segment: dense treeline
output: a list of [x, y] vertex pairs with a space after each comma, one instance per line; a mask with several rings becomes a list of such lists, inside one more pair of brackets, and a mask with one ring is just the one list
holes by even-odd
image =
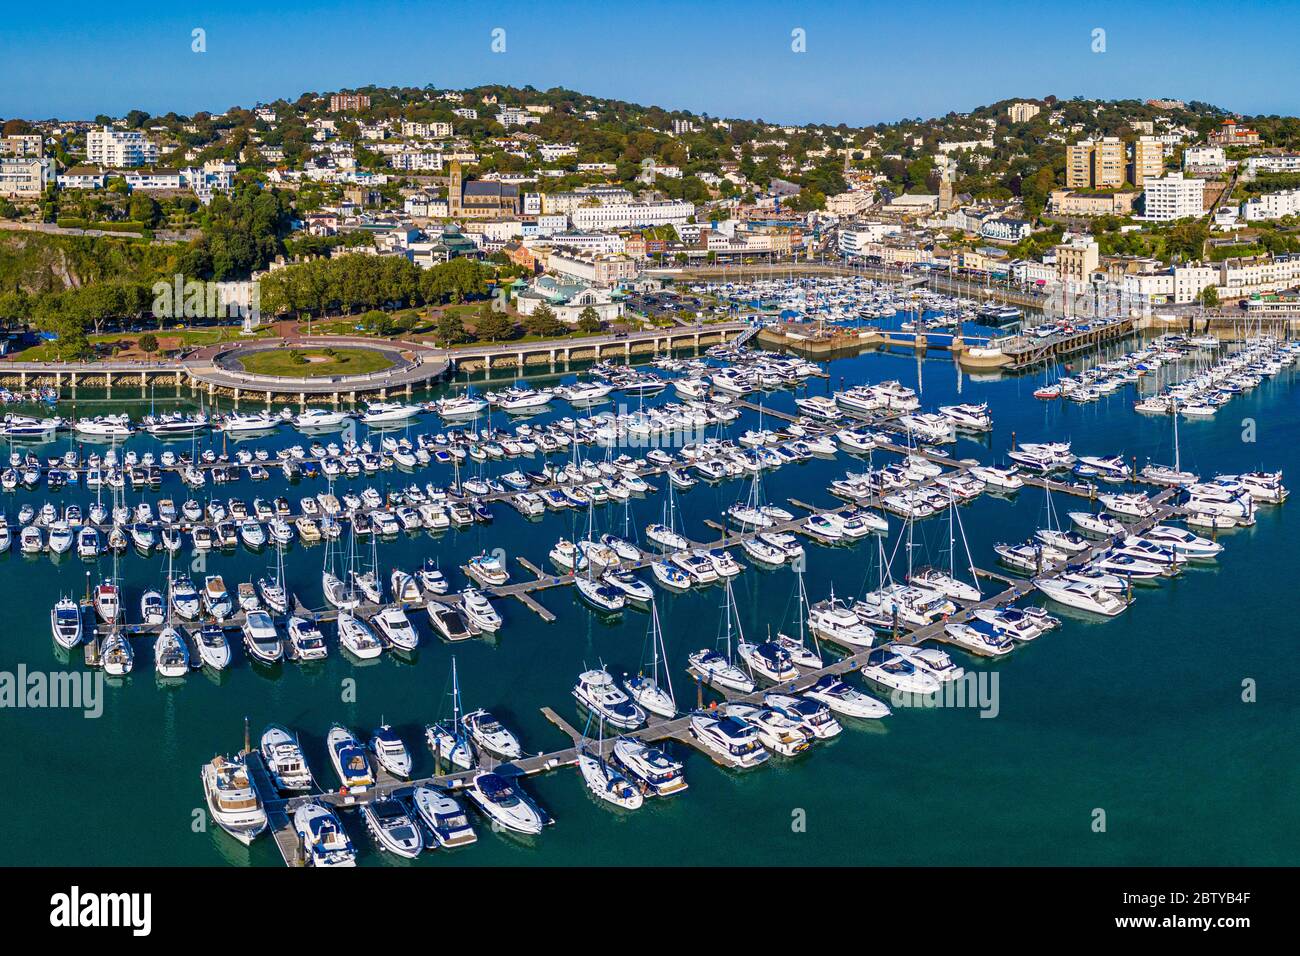
[[494, 268], [470, 260], [458, 259], [423, 270], [402, 257], [347, 254], [333, 258], [316, 260], [275, 270], [261, 280], [261, 308], [264, 314], [323, 315], [330, 312], [352, 313], [374, 309], [397, 309], [428, 304], [456, 303], [487, 295]]

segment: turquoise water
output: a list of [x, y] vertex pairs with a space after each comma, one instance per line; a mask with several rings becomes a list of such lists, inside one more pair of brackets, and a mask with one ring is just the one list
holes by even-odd
[[[983, 720], [974, 709], [904, 711], [872, 724], [850, 723], [842, 735], [795, 760], [774, 759], [755, 772], [734, 775], [683, 749], [690, 790], [629, 814], [595, 803], [572, 767], [527, 782], [558, 822], [531, 843], [481, 830], [479, 843], [462, 851], [427, 853], [414, 864], [378, 854], [355, 817], [346, 820], [367, 865], [583, 864], [1295, 864], [1300, 848], [1297, 663], [1293, 651], [1291, 505], [1262, 508], [1257, 526], [1225, 533], [1222, 559], [1159, 587], [1142, 587], [1131, 610], [1106, 624], [1067, 617], [1064, 626], [997, 663], [960, 661], [1000, 675], [1000, 714]], [[632, 610], [606, 623], [561, 588], [538, 596], [558, 619], [549, 625], [515, 601], [498, 601], [507, 622], [497, 638], [446, 646], [413, 614], [425, 642], [412, 663], [390, 657], [358, 666], [336, 651], [318, 665], [252, 668], [239, 650], [234, 668], [219, 677], [196, 671], [178, 687], [155, 682], [148, 644], [139, 642], [135, 673], [106, 687], [104, 714], [93, 721], [66, 710], [1, 710], [0, 756], [24, 786], [0, 821], [4, 863], [282, 865], [268, 838], [246, 850], [220, 832], [195, 832], [191, 820], [203, 803], [198, 770], [216, 752], [238, 749], [247, 716], [255, 736], [272, 720], [297, 729], [320, 780], [335, 784], [322, 742], [330, 723], [340, 720], [364, 735], [385, 719], [407, 739], [421, 773], [432, 771], [421, 727], [444, 712], [451, 654], [456, 654], [466, 707], [488, 706], [516, 729], [528, 751], [559, 748], [568, 741], [538, 710], [547, 705], [577, 723], [570, 689], [578, 671], [601, 660], [617, 674], [640, 662], [648, 617]], [[1088, 406], [1033, 401], [1034, 378], [975, 381], [945, 359], [876, 353], [834, 361], [811, 392], [892, 378], [922, 389], [926, 408], [955, 400], [990, 401], [997, 424], [992, 436], [955, 445], [956, 456], [996, 460], [1010, 441], [1065, 438], [1080, 452], [1172, 459], [1170, 420], [1134, 414], [1131, 387]], [[1183, 464], [1207, 474], [1264, 466], [1300, 475], [1293, 371], [1287, 370], [1208, 420], [1180, 424]], [[48, 611], [60, 593], [83, 593], [86, 567], [76, 556], [25, 558], [14, 551], [0, 558], [0, 600], [5, 611], [0, 670], [63, 668], [49, 635]], [[555, 538], [583, 531], [584, 518], [551, 513], [532, 523], [499, 504], [494, 525], [381, 543], [380, 563], [413, 568], [433, 554], [459, 587], [458, 565], [483, 549], [504, 548], [518, 580], [517, 555], [542, 565]], [[712, 588], [658, 598], [678, 700], [691, 697], [684, 655], [716, 639], [722, 591]], [[1029, 488], [1013, 500], [984, 497], [960, 511], [975, 561], [993, 568], [993, 543], [1022, 539], [1045, 520], [1043, 495]], [[807, 583], [811, 599], [859, 593], [876, 579], [874, 538], [853, 547], [808, 546]], [[794, 620], [795, 575], [751, 568], [735, 582], [745, 632], [760, 636]], [[786, 467], [765, 477], [765, 496], [831, 505], [826, 484], [861, 463], [844, 456]], [[703, 524], [748, 490], [741, 480], [697, 488], [677, 498], [691, 538], [713, 538]], [[293, 545], [286, 558], [290, 584], [308, 605], [320, 606], [321, 546]], [[163, 580], [164, 558], [122, 558], [127, 614], [138, 615], [139, 594]], [[325, 487], [310, 481], [286, 490], [276, 471], [272, 480], [205, 488], [222, 497], [299, 497]], [[208, 558], [231, 585], [262, 573], [270, 558], [243, 551]], [[916, 525], [917, 561], [939, 560], [949, 532], [945, 518]], [[659, 518], [662, 493], [632, 503], [634, 526]], [[40, 504], [47, 492], [19, 492], [3, 498], [11, 523], [24, 500]], [[621, 504], [597, 510], [598, 531], [622, 524]], [[412, 476], [393, 474], [354, 482], [407, 485]], [[1242, 703], [1242, 680], [1258, 681], [1258, 703]], [[302, 441], [287, 431], [260, 443], [276, 447]], [[793, 410], [793, 395], [777, 392], [768, 405]], [[189, 497], [171, 476], [160, 496]], [[1246, 417], [1256, 422], [1257, 442], [1241, 440]], [[1106, 832], [1092, 831], [1096, 808], [1106, 811]], [[91, 496], [83, 489], [60, 494], [85, 505]], [[436, 466], [418, 480], [450, 481]], [[342, 699], [348, 678], [356, 682], [355, 702]], [[149, 403], [112, 403], [138, 415]], [[757, 423], [748, 412], [732, 433]]]

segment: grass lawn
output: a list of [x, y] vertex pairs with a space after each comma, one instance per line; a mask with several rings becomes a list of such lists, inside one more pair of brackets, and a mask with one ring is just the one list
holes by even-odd
[[[107, 348], [115, 344], [121, 346], [119, 358], [150, 359], [161, 360], [165, 358], [164, 353], [188, 347], [202, 346], [225, 341], [245, 340], [270, 334], [272, 330], [268, 327], [259, 328], [252, 336], [241, 335], [241, 327], [237, 326], [186, 329], [170, 328], [163, 331], [150, 330], [159, 341], [160, 351], [148, 356], [136, 347], [137, 342], [144, 333], [112, 333], [87, 336], [90, 344], [103, 350], [104, 354], [97, 357], [108, 359]], [[45, 362], [57, 360], [57, 343], [45, 342], [13, 354], [13, 361]]]
[[[306, 378], [322, 376], [357, 375], [378, 371], [391, 367], [393, 363], [386, 355], [369, 349], [335, 348], [331, 357], [321, 348], [289, 350], [276, 349], [257, 352], [240, 359], [240, 364], [247, 373], [272, 376]], [[295, 362], [295, 356], [306, 358], [306, 362]]]

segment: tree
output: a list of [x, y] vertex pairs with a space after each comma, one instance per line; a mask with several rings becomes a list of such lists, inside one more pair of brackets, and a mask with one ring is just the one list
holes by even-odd
[[1203, 288], [1198, 295], [1198, 299], [1200, 303], [1207, 307], [1213, 308], [1218, 306], [1220, 301], [1217, 286], [1210, 285]]
[[547, 304], [543, 303], [530, 315], [524, 319], [523, 325], [528, 334], [540, 337], [553, 337], [565, 334], [567, 326], [557, 318], [555, 313]]
[[377, 309], [373, 309], [366, 312], [361, 319], [360, 324], [366, 331], [379, 336], [387, 336], [392, 334], [394, 330], [394, 323], [391, 314]]
[[492, 309], [490, 305], [485, 303], [475, 321], [475, 336], [478, 340], [491, 342], [504, 340], [514, 337], [516, 330], [515, 325], [506, 314]]
[[137, 343], [140, 350], [147, 354], [152, 354], [158, 351], [159, 347], [159, 339], [152, 333], [146, 333], [141, 335]]
[[436, 329], [436, 339], [445, 347], [470, 341], [470, 337], [465, 329], [462, 320], [456, 312], [445, 311], [440, 314]]
[[580, 312], [578, 318], [576, 325], [579, 330], [585, 333], [591, 333], [601, 331], [602, 325], [599, 316], [595, 309], [589, 305]]

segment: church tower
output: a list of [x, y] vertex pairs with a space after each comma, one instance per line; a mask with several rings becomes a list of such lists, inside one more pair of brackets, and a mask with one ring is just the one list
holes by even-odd
[[459, 161], [453, 161], [450, 167], [448, 194], [449, 213], [452, 218], [460, 217], [463, 211], [462, 202], [463, 191], [462, 170]]

